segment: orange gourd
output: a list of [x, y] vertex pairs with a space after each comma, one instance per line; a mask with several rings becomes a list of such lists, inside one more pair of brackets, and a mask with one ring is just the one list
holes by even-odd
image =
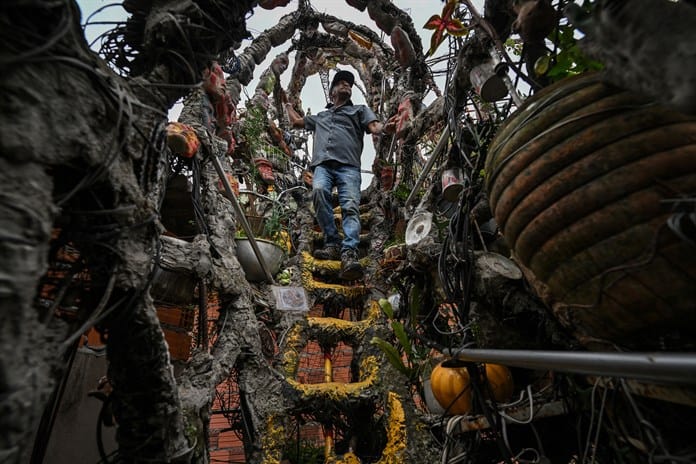
[[510, 370], [506, 366], [497, 364], [485, 364], [485, 368], [486, 376], [493, 394], [494, 399], [498, 402], [507, 402], [512, 396], [514, 388], [514, 384]]
[[[443, 408], [447, 410], [448, 414], [457, 415], [466, 414], [472, 410], [473, 391], [470, 381], [470, 377], [464, 362], [454, 359], [440, 362], [433, 370], [431, 374], [431, 386], [434, 397]], [[495, 364], [484, 364], [487, 379], [490, 387], [484, 390], [484, 394], [491, 390], [495, 400], [499, 402], [506, 401], [511, 397], [514, 387], [511, 374], [507, 367]]]

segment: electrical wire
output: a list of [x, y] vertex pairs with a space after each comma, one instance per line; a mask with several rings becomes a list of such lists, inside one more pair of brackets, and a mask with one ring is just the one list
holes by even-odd
[[532, 422], [534, 418], [534, 406], [533, 397], [531, 389], [531, 385], [528, 385], [526, 391], [528, 396], [529, 408], [529, 415], [527, 419], [521, 420], [515, 418], [503, 412], [499, 404], [498, 414], [503, 418], [511, 422], [518, 424], [528, 424]]

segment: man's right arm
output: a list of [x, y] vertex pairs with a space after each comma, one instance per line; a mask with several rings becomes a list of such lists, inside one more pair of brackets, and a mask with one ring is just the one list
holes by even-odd
[[291, 103], [286, 103], [285, 106], [290, 124], [295, 128], [304, 128], [305, 126], [304, 118], [297, 113], [294, 109]]

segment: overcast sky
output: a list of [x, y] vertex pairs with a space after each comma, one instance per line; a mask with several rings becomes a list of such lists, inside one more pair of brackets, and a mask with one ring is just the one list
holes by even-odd
[[[444, 3], [440, 0], [391, 0], [395, 5], [410, 14], [416, 29], [421, 37], [424, 50], [428, 49], [432, 32], [422, 27], [432, 15], [441, 13]], [[368, 25], [380, 33], [366, 11], [362, 12], [350, 6], [343, 0], [314, 0], [311, 5], [318, 11], [358, 24]], [[292, 0], [287, 6], [268, 10], [257, 7], [247, 21], [247, 27], [253, 37], [276, 24], [284, 16], [297, 9], [298, 0]], [[84, 23], [89, 15], [100, 8], [107, 7], [91, 18], [90, 22], [124, 21], [127, 13], [119, 6], [105, 6], [114, 4], [112, 0], [76, 0], [82, 11], [82, 22]], [[301, 96], [305, 109], [311, 108], [313, 113], [320, 111], [325, 104], [325, 97], [319, 77], [315, 75], [308, 78]], [[257, 66], [254, 74], [257, 76], [267, 68], [274, 57], [290, 47], [289, 41], [270, 51], [265, 62]], [[365, 137], [365, 151], [363, 157], [363, 170], [370, 170], [374, 157], [374, 151], [370, 137]], [[111, 25], [93, 25], [86, 28], [86, 36], [89, 43]], [[255, 79], [244, 89], [249, 96], [253, 95], [258, 81]], [[180, 105], [175, 105], [170, 111], [170, 120], [176, 120], [181, 109]], [[362, 93], [356, 90], [353, 94], [353, 101], [357, 104], [365, 103]], [[366, 173], [363, 177], [363, 188], [367, 188], [372, 176]], [[474, 4], [482, 14], [484, 0], [473, 0]], [[285, 72], [283, 82], [286, 87], [291, 68]], [[251, 42], [245, 41], [239, 51], [240, 52]], [[444, 77], [437, 81], [442, 90]], [[447, 46], [445, 41], [440, 47], [445, 51]], [[384, 41], [390, 46], [390, 41], [387, 36]], [[246, 98], [243, 91], [241, 106]], [[342, 67], [354, 71], [350, 67]]]

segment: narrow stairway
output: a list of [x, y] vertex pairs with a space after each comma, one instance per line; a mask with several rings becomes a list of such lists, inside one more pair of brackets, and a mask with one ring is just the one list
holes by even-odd
[[[302, 285], [315, 302], [305, 319], [297, 322], [290, 328], [282, 348], [282, 363], [287, 382], [292, 388], [298, 415], [314, 419], [320, 424], [324, 447], [324, 463], [344, 463], [375, 462], [384, 464], [401, 462], [400, 454], [406, 447], [405, 419], [401, 401], [397, 394], [380, 390], [380, 352], [369, 343], [374, 333], [373, 327], [382, 314], [377, 302], [371, 298], [367, 283], [371, 277], [368, 272], [363, 279], [347, 282], [339, 279], [340, 261], [315, 259], [309, 251], [303, 251], [301, 256]], [[361, 233], [360, 262], [364, 269], [371, 268], [368, 253], [370, 246], [369, 234]], [[361, 205], [361, 222], [363, 231], [369, 230], [371, 218], [366, 205]], [[315, 226], [311, 236], [312, 248], [323, 246], [320, 230]], [[323, 376], [307, 375], [309, 365], [323, 364]], [[334, 215], [338, 226], [341, 231], [340, 208], [335, 208]]]

